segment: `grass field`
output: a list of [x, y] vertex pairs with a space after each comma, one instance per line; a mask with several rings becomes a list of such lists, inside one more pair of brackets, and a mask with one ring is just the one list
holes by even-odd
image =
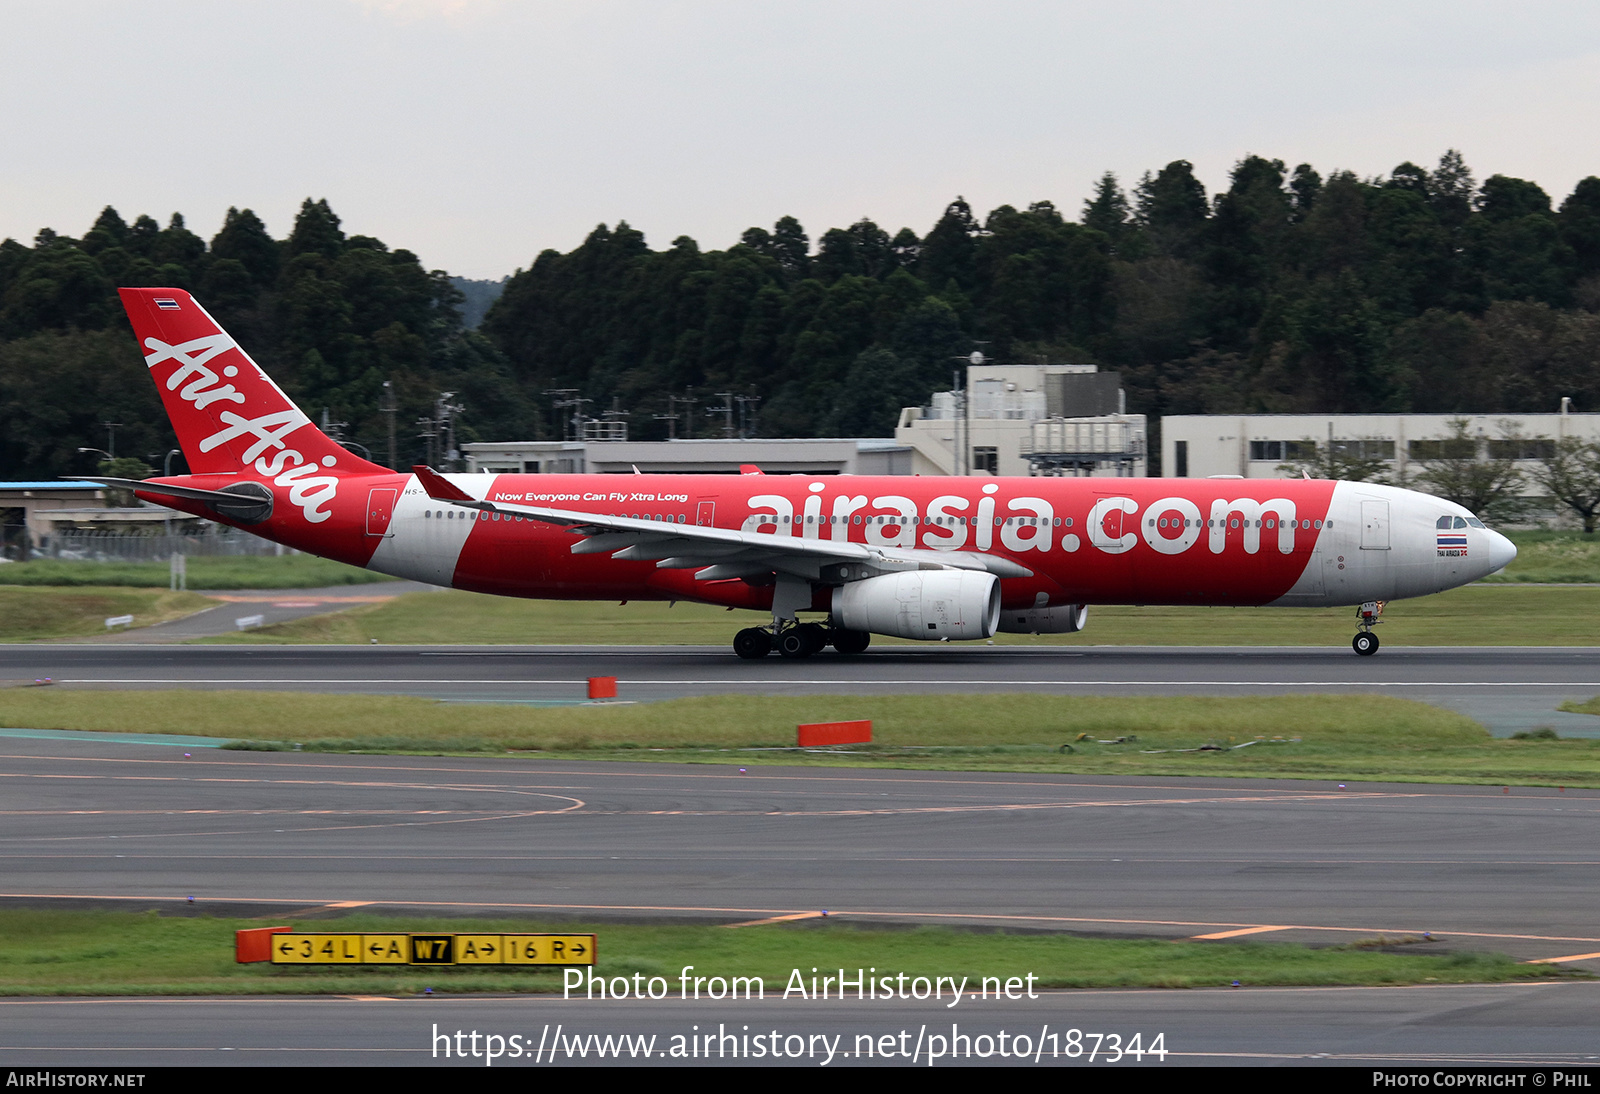
[[[246, 589], [311, 588], [394, 580], [381, 574], [310, 555], [250, 557], [194, 557], [187, 560], [187, 583], [191, 589], [226, 590]], [[111, 586], [167, 589], [170, 578], [170, 565], [167, 561], [134, 563], [61, 561], [44, 559], [0, 566], [0, 586]]]
[[[599, 937], [597, 975], [662, 977], [676, 993], [682, 968], [693, 964], [696, 975], [760, 977], [768, 994], [781, 994], [794, 969], [823, 970], [874, 968], [881, 975], [968, 977], [968, 990], [977, 991], [984, 977], [1034, 977], [1038, 987], [1118, 987], [1185, 988], [1231, 985], [1350, 985], [1483, 982], [1582, 977], [1552, 965], [1520, 965], [1505, 956], [1479, 953], [1425, 954], [1403, 952], [1413, 940], [1370, 940], [1319, 949], [1280, 943], [1220, 943], [1084, 939], [1061, 935], [976, 933], [936, 927], [867, 930], [840, 924], [747, 927], [544, 924], [521, 921], [389, 918], [367, 914], [301, 923], [302, 930], [381, 933], [446, 931], [596, 933]], [[452, 968], [355, 970], [234, 963], [234, 930], [292, 923], [289, 919], [244, 920], [166, 917], [141, 912], [0, 910], [0, 995], [310, 994], [456, 992], [545, 992], [561, 990], [561, 973]], [[982, 1004], [969, 998], [957, 1007]]]
[[[686, 603], [520, 600], [454, 591], [409, 594], [386, 602], [203, 641], [238, 643], [369, 643], [688, 644], [728, 645], [736, 629], [771, 621], [765, 614]], [[1385, 645], [1600, 645], [1600, 587], [1474, 585], [1429, 597], [1390, 603], [1379, 633]], [[1072, 635], [996, 635], [997, 645], [1347, 645], [1355, 632], [1354, 609], [1092, 606], [1087, 631]], [[873, 636], [875, 646], [902, 641]]]
[[10, 587], [0, 586], [0, 643], [84, 636], [101, 636], [108, 633], [103, 621], [109, 617], [134, 615], [134, 626], [145, 626], [184, 616], [212, 605], [216, 602], [196, 594], [133, 588], [87, 588], [77, 589]]
[[[1497, 739], [1468, 717], [1423, 704], [1380, 696], [1132, 697], [1063, 697], [1032, 694], [847, 697], [713, 696], [644, 704], [605, 704], [559, 707], [448, 703], [409, 697], [163, 690], [107, 693], [50, 688], [0, 689], [0, 726], [142, 733], [201, 734], [248, 742], [248, 747], [331, 751], [531, 754], [573, 758], [1047, 772], [1110, 775], [1180, 775], [1579, 786], [1600, 786], [1600, 739]], [[793, 750], [797, 723], [866, 718], [874, 722], [874, 744], [822, 752]]]
[[1600, 582], [1600, 535], [1587, 535], [1573, 531], [1513, 531], [1506, 533], [1518, 548], [1518, 558], [1502, 572], [1484, 579], [1488, 582], [1503, 583], [1546, 582], [1551, 583]]

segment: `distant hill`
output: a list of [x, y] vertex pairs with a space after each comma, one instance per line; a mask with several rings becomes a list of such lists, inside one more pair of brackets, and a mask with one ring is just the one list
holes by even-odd
[[498, 280], [474, 280], [452, 276], [449, 281], [465, 298], [461, 310], [463, 326], [468, 330], [477, 329], [490, 307], [503, 291], [509, 277], [503, 277]]

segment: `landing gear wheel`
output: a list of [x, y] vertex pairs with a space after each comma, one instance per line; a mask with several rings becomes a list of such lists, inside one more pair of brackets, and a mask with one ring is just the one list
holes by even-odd
[[785, 630], [778, 636], [776, 644], [779, 654], [786, 659], [803, 659], [809, 657], [816, 651], [812, 639], [803, 626], [792, 626]]
[[838, 653], [845, 655], [856, 655], [865, 651], [870, 643], [870, 633], [863, 631], [857, 631], [841, 629], [834, 629], [830, 631], [832, 644]]
[[813, 623], [799, 624], [795, 629], [804, 635], [809, 647], [809, 654], [816, 654], [826, 648], [829, 643], [829, 630], [821, 624]]
[[740, 658], [755, 660], [765, 658], [772, 648], [771, 635], [764, 628], [746, 628], [736, 633], [733, 642], [734, 651]]
[[1380, 644], [1378, 636], [1370, 632], [1360, 632], [1352, 639], [1352, 647], [1357, 654], [1363, 656], [1371, 656], [1378, 651]]

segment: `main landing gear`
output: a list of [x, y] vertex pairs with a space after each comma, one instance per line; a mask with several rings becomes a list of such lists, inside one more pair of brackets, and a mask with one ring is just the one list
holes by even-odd
[[1380, 646], [1380, 639], [1371, 629], [1383, 621], [1379, 618], [1385, 603], [1381, 601], [1363, 603], [1359, 608], [1358, 621], [1359, 631], [1352, 640], [1352, 647], [1357, 654], [1363, 656], [1370, 656], [1376, 653]]
[[741, 658], [754, 660], [765, 658], [775, 647], [782, 658], [801, 659], [814, 655], [830, 645], [841, 654], [852, 655], [864, 652], [871, 641], [868, 632], [847, 630], [816, 623], [799, 623], [791, 620], [768, 627], [753, 627], [738, 631], [733, 640], [734, 651]]

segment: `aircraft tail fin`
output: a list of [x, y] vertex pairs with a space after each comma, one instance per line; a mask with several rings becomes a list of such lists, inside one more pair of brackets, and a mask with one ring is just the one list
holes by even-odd
[[359, 458], [324, 434], [186, 291], [168, 288], [121, 288], [119, 294], [192, 474], [236, 474], [251, 468], [258, 474], [273, 478], [382, 473], [386, 469]]

